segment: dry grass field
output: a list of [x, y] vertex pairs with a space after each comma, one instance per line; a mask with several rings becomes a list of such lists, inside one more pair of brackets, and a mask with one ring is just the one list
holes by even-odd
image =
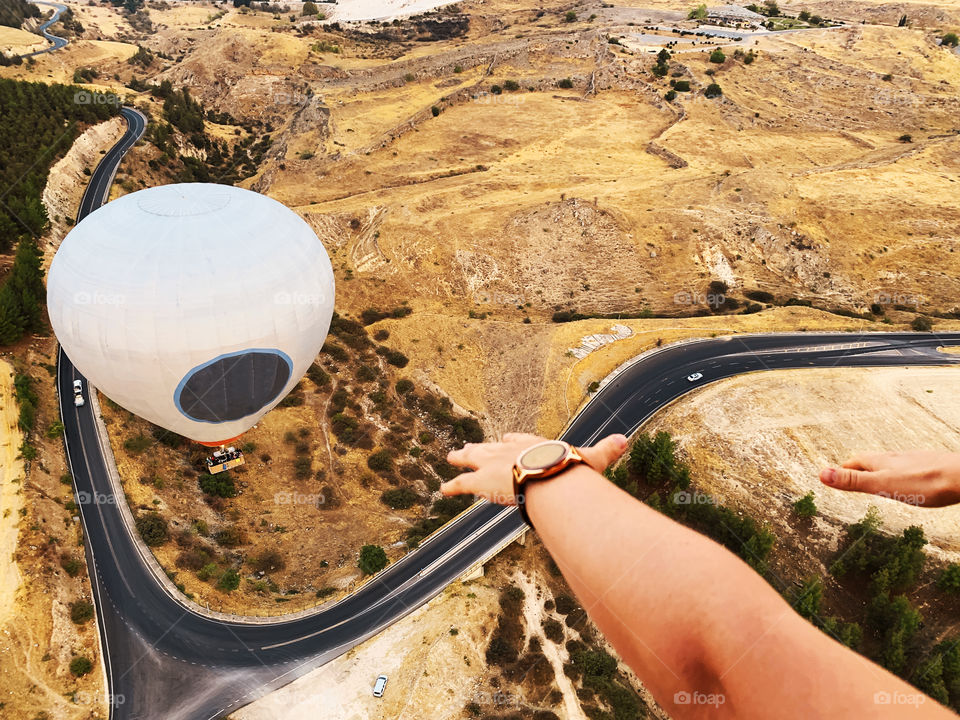
[[[850, 23], [844, 27], [751, 37], [710, 63], [714, 42], [698, 39], [671, 57], [665, 78], [653, 75], [654, 57], [630, 37], [645, 24], [682, 22], [690, 5], [671, 0], [628, 0], [616, 3], [509, 0], [467, 0], [430, 18], [323, 26], [308, 19], [208, 2], [147, 2], [152, 32], [106, 3], [69, 2], [86, 31], [65, 49], [0, 71], [2, 77], [69, 83], [77, 69], [96, 68], [95, 88], [112, 90], [161, 120], [164, 101], [129, 87], [168, 80], [222, 117], [206, 123], [207, 136], [226, 142], [272, 140], [254, 174], [241, 183], [293, 207], [315, 229], [334, 262], [338, 312], [352, 318], [369, 308], [412, 307], [412, 317], [378, 321], [367, 328], [410, 359], [402, 373], [379, 364], [385, 386], [346, 375], [336, 379], [405, 462], [416, 443], [371, 410], [371, 394], [387, 392], [401, 376], [479, 418], [488, 437], [514, 429], [557, 435], [586, 398], [589, 387], [631, 357], [663, 342], [726, 333], [795, 330], [906, 330], [919, 313], [932, 317], [936, 329], [957, 329], [959, 301], [960, 55], [937, 43], [945, 31], [960, 31], [960, 3], [816, 1], [786, 5]], [[163, 512], [183, 546], [172, 541], [156, 553], [198, 602], [229, 611], [272, 614], [308, 607], [353, 587], [361, 579], [354, 553], [365, 542], [379, 541], [395, 559], [422, 509], [390, 510], [379, 499], [391, 480], [368, 472], [368, 450], [337, 442], [326, 412], [331, 388], [317, 392], [305, 381], [304, 403], [272, 411], [247, 437], [249, 463], [236, 477], [242, 493], [226, 503], [204, 502], [187, 449], [131, 450], [126, 443], [152, 430], [117, 407], [104, 407], [125, 488], [135, 512]], [[653, 424], [676, 433], [701, 485], [736, 507], [776, 522], [787, 496], [814, 487], [813, 469], [867, 442], [900, 417], [911, 419], [910, 443], [954, 447], [941, 436], [957, 419], [947, 370], [775, 374], [714, 385], [665, 411]], [[347, 689], [323, 700], [351, 710], [380, 654], [410, 652], [410, 660], [395, 663], [397, 676], [453, 719], [470, 695], [453, 686], [459, 676], [434, 665], [429, 678], [415, 672], [434, 645], [479, 689], [496, 676], [479, 668], [492, 627], [495, 587], [509, 581], [530, 590], [546, 577], [530, 555], [515, 552], [486, 584], [459, 587], [385, 636], [297, 686], [297, 713], [309, 714], [319, 686], [335, 678]], [[39, 529], [63, 516], [62, 457], [50, 442], [21, 522], [18, 566], [25, 583], [56, 599], [33, 606], [35, 635], [13, 638], [16, 660], [0, 689], [26, 693], [30, 681], [52, 698], [75, 687], [63, 673], [39, 665], [52, 638], [65, 638], [63, 647], [95, 653], [92, 631], [65, 623], [65, 602], [88, 592], [81, 579], [61, 579]], [[251, 572], [249, 558], [273, 550], [285, 556], [285, 567], [253, 577], [232, 595], [177, 564], [188, 543], [208, 544], [226, 528], [240, 528], [249, 542], [217, 550], [218, 562]], [[111, 197], [173, 178], [162, 150], [145, 140], [124, 161]], [[832, 547], [843, 524], [861, 516], [867, 500], [820, 493], [816, 543]], [[538, 699], [567, 718], [584, 713], [562, 671], [565, 650], [546, 644], [558, 694]], [[949, 514], [925, 518], [940, 557], [957, 551]], [[66, 228], [70, 194], [60, 181], [51, 190], [55, 245]], [[738, 308], [716, 313], [702, 301], [713, 283], [723, 283]], [[590, 336], [613, 333], [617, 324], [629, 333], [582, 358], [572, 353]], [[85, 140], [83, 162], [71, 160], [61, 176], [78, 175], [93, 159], [107, 128]], [[338, 506], [278, 502], [277, 497], [311, 497], [330, 484]], [[169, 153], [207, 160], [182, 132]], [[81, 717], [95, 706], [96, 678], [86, 677], [87, 703], [62, 717]], [[915, 511], [882, 507], [894, 529], [914, 521]], [[858, 422], [835, 410], [832, 397], [855, 396]], [[269, 717], [290, 695], [274, 697], [242, 717]], [[430, 471], [412, 483], [427, 501], [435, 492]], [[536, 635], [545, 613], [527, 602], [528, 630]], [[2, 30], [0, 46], [28, 42], [22, 32]], [[758, 291], [768, 294], [758, 312], [741, 313]], [[588, 316], [575, 322], [552, 322], [557, 311]], [[140, 45], [154, 54], [147, 64], [131, 62]], [[388, 711], [411, 713], [405, 698], [393, 698]], [[464, 612], [458, 640], [444, 627]], [[724, 414], [728, 407], [751, 407], [749, 415]], [[294, 478], [306, 456], [310, 477]], [[702, 422], [721, 414], [722, 427]]]

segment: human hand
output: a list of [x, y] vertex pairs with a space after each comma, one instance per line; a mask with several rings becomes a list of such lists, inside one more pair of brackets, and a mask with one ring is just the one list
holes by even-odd
[[838, 489], [872, 494], [897, 500], [910, 504], [929, 507], [940, 507], [960, 502], [960, 454], [938, 451], [910, 451], [860, 454], [848, 460], [839, 468], [827, 467], [820, 472], [820, 479], [823, 484]]
[[[505, 505], [517, 504], [513, 492], [513, 481], [512, 468], [518, 456], [526, 449], [547, 439], [532, 434], [506, 433], [501, 441], [466, 445], [461, 449], [450, 452], [447, 457], [448, 462], [456, 466], [473, 470], [463, 473], [440, 486], [444, 495], [455, 495], [467, 493], [479, 495], [494, 503]], [[577, 448], [588, 465], [597, 472], [602, 472], [622, 455], [627, 446], [627, 437], [616, 434], [605, 438], [592, 447]]]

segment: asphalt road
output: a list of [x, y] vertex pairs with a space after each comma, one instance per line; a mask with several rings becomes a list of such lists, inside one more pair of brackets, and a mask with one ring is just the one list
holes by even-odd
[[[112, 700], [112, 719], [200, 720], [220, 717], [342, 653], [422, 605], [477, 562], [522, 531], [522, 522], [514, 509], [480, 503], [361, 588], [357, 593], [306, 618], [263, 624], [219, 621], [194, 613], [168, 594], [147, 568], [122, 519], [125, 499], [114, 498], [90, 403], [78, 409], [72, 405], [72, 380], [82, 377], [61, 350], [57, 367], [65, 441], [86, 537], [86, 548]], [[670, 346], [645, 357], [606, 383], [561, 436], [574, 444], [587, 444], [607, 432], [631, 432], [655, 411], [699, 385], [746, 372], [781, 368], [958, 364], [960, 356], [938, 354], [937, 345], [960, 345], [960, 333], [945, 335], [921, 334], [815, 334], [803, 333], [716, 338]], [[130, 128], [122, 140], [104, 156], [94, 173], [81, 205], [78, 221], [102, 204], [121, 157], [143, 131], [144, 118], [129, 108], [123, 109]], [[703, 381], [689, 384], [685, 377], [694, 372], [703, 372]]]
[[33, 0], [35, 4], [53, 7], [55, 11], [53, 15], [38, 28], [44, 38], [51, 42], [51, 46], [41, 50], [21, 55], [21, 57], [25, 58], [34, 56], [53, 51], [64, 47], [68, 44], [68, 40], [64, 38], [50, 34], [47, 29], [59, 20], [61, 14], [68, 9], [65, 5], [49, 2], [41, 2], [38, 0]]

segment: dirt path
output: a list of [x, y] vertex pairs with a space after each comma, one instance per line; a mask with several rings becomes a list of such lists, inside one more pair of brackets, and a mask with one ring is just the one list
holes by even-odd
[[22, 436], [17, 424], [18, 413], [13, 388], [14, 371], [11, 365], [5, 361], [0, 360], [0, 625], [5, 624], [12, 615], [16, 594], [21, 582], [21, 575], [14, 558], [17, 542], [20, 510], [23, 505], [22, 482], [24, 475], [23, 461], [18, 459]]

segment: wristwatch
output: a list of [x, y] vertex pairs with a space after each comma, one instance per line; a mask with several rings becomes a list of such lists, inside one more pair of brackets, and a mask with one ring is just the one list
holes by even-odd
[[577, 449], [564, 441], [556, 440], [548, 440], [532, 446], [520, 453], [513, 467], [513, 489], [515, 501], [521, 516], [528, 526], [533, 527], [525, 505], [525, 498], [522, 488], [529, 481], [543, 480], [555, 476], [574, 464], [586, 462]]

